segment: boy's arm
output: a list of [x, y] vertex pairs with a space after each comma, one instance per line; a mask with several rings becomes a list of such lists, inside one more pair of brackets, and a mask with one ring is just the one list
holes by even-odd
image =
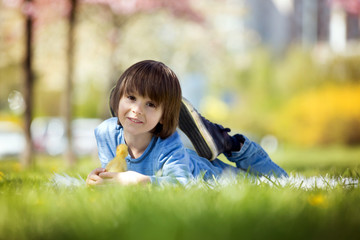
[[128, 171], [124, 172], [103, 172], [99, 174], [99, 177], [103, 179], [104, 183], [118, 183], [122, 185], [130, 185], [143, 184], [150, 183], [150, 177], [140, 173], [133, 171]]
[[120, 143], [118, 139], [120, 132], [119, 126], [117, 124], [117, 118], [110, 118], [101, 123], [94, 131], [95, 136], [97, 144], [98, 152], [98, 156], [101, 163], [101, 168], [105, 168], [108, 162], [112, 160], [115, 157], [116, 153], [116, 148]]
[[186, 165], [181, 163], [177, 163], [169, 161], [156, 175], [152, 176], [150, 176], [150, 182], [153, 184], [157, 185], [176, 184], [186, 185], [192, 178], [192, 175]]
[[177, 133], [170, 137], [171, 139], [165, 143], [167, 144], [161, 147], [163, 150], [159, 157], [158, 162], [157, 171], [154, 176], [150, 176], [151, 183], [158, 185], [169, 184], [177, 184], [179, 183], [183, 185], [187, 184], [193, 177], [192, 173], [189, 167], [189, 156], [182, 143]]

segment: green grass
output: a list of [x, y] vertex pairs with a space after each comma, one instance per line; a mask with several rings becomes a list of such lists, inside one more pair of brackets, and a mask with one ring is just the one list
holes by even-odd
[[307, 176], [319, 175], [319, 174], [323, 175], [328, 174], [336, 176], [356, 176], [356, 172], [360, 174], [360, 147], [352, 147], [352, 148], [340, 146], [333, 146], [326, 148], [315, 148], [305, 149], [284, 147], [271, 156], [273, 160], [289, 172], [299, 172]]
[[[360, 234], [360, 188], [354, 186], [307, 190], [290, 187], [271, 187], [267, 184], [258, 185], [245, 180], [230, 185], [210, 187], [202, 182], [190, 187], [170, 186], [163, 188], [149, 185], [131, 187], [109, 186], [92, 188], [86, 187], [65, 188], [52, 185], [50, 180], [54, 172], [65, 172], [70, 175], [76, 177], [78, 173], [85, 178], [89, 171], [99, 164], [88, 159], [82, 159], [73, 169], [67, 169], [59, 158], [38, 157], [36, 167], [28, 170], [21, 170], [15, 160], [0, 161], [0, 170], [3, 174], [0, 181], [0, 239], [357, 239]], [[351, 177], [359, 179], [359, 161], [356, 157], [360, 150], [337, 148], [330, 153], [321, 149], [306, 151], [294, 149], [280, 152], [272, 157], [289, 172], [298, 172], [305, 175], [313, 174], [318, 176], [327, 173], [333, 176], [348, 176], [350, 168]], [[336, 156], [341, 156], [336, 161]]]

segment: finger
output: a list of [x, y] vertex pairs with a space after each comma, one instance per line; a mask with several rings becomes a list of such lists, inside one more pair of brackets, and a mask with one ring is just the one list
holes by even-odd
[[98, 175], [93, 175], [89, 177], [91, 178], [89, 179], [96, 181], [100, 181], [103, 179]]
[[99, 175], [101, 173], [106, 171], [106, 169], [104, 168], [97, 168], [93, 170], [93, 174]]
[[87, 178], [91, 178], [91, 176], [96, 175], [98, 175], [102, 172], [107, 171], [103, 168], [97, 168], [95, 169], [89, 173], [89, 176], [88, 174]]
[[97, 185], [98, 184], [97, 181], [95, 181], [91, 179], [87, 179], [86, 182], [87, 185]]
[[97, 176], [99, 179], [87, 179], [86, 183], [89, 185], [99, 185], [104, 184], [104, 180], [102, 179]]
[[87, 178], [86, 182], [90, 184], [92, 184], [94, 182], [101, 182], [102, 180], [102, 178], [97, 175], [93, 174], [90, 174]]
[[96, 185], [96, 182], [90, 179], [89, 178], [86, 182], [87, 185]]
[[99, 178], [100, 177], [103, 179], [110, 178], [114, 178], [117, 173], [111, 172], [103, 172], [99, 174]]

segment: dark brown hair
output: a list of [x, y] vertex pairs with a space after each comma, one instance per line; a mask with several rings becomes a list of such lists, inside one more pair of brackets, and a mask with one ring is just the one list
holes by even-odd
[[118, 107], [121, 97], [125, 94], [131, 94], [136, 93], [144, 97], [148, 97], [157, 104], [161, 104], [163, 108], [162, 124], [159, 123], [152, 131], [153, 133], [161, 138], [167, 138], [175, 132], [178, 122], [182, 96], [180, 84], [176, 74], [168, 67], [164, 63], [152, 60], [144, 60], [129, 67], [120, 77], [110, 96], [110, 106], [116, 117], [118, 114]]

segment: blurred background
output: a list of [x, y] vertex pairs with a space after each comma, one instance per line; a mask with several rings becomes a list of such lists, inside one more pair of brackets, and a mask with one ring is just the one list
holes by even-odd
[[109, 91], [123, 71], [138, 60], [151, 59], [162, 61], [175, 71], [181, 82], [184, 95], [209, 119], [231, 128], [233, 132], [243, 133], [260, 144], [271, 154], [293, 149], [330, 149], [339, 148], [351, 151], [360, 146], [360, 29], [359, 25], [360, 1], [355, 0], [29, 0], [0, 0], [0, 158], [7, 159], [12, 156], [20, 158], [25, 166], [34, 162], [34, 154], [64, 155], [68, 162], [74, 162], [79, 155], [96, 156], [96, 145], [92, 130], [103, 120], [110, 117], [108, 106]]

